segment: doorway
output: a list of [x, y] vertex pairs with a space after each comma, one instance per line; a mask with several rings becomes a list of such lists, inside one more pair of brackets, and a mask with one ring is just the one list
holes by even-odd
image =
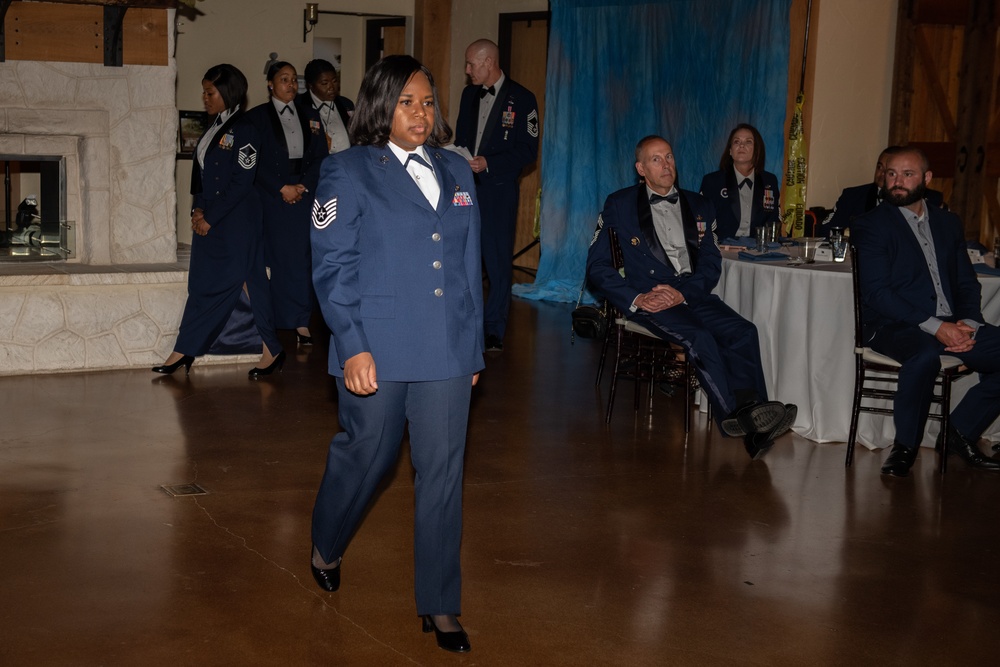
[[518, 213], [515, 237], [514, 282], [533, 281], [539, 263], [540, 251], [537, 226], [540, 207], [541, 169], [543, 157], [541, 147], [544, 132], [546, 69], [550, 12], [525, 12], [499, 14], [498, 43], [501, 69], [510, 77], [534, 93], [538, 104], [540, 149], [537, 161], [522, 173]]

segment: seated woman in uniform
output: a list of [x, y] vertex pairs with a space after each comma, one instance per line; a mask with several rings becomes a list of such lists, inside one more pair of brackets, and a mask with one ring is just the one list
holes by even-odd
[[715, 208], [717, 219], [716, 235], [719, 240], [740, 237], [753, 237], [757, 227], [779, 222], [779, 189], [777, 177], [772, 173], [765, 171], [765, 147], [763, 139], [757, 129], [751, 125], [743, 123], [736, 126], [731, 132], [721, 157], [719, 170], [705, 175], [701, 184], [700, 193], [711, 201]]

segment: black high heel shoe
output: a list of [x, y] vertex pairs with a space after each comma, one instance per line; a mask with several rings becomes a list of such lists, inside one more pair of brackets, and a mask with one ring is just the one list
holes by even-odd
[[437, 643], [440, 648], [453, 652], [462, 653], [471, 651], [471, 646], [467, 634], [463, 629], [451, 632], [446, 632], [439, 630], [429, 614], [422, 617], [422, 629], [424, 633], [429, 633], [433, 630], [435, 634]]
[[194, 356], [184, 355], [181, 359], [172, 364], [156, 366], [151, 369], [152, 372], [169, 375], [175, 372], [180, 366], [184, 365], [187, 374], [189, 374], [190, 368], [194, 360]]
[[262, 377], [270, 375], [276, 370], [280, 373], [286, 357], [285, 351], [283, 349], [266, 368], [253, 367], [248, 373], [248, 378], [256, 380]]
[[315, 566], [310, 557], [310, 567], [313, 576], [320, 588], [328, 592], [336, 592], [340, 586], [340, 563], [335, 567], [326, 569], [320, 568]]
[[297, 344], [303, 346], [309, 346], [313, 345], [313, 337], [296, 333]]

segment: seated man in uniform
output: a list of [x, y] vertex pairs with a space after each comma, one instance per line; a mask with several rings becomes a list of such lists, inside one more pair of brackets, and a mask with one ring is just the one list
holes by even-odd
[[[838, 228], [842, 230], [849, 229], [854, 219], [876, 208], [885, 198], [885, 167], [888, 159], [903, 149], [898, 146], [888, 146], [879, 154], [872, 183], [845, 188], [838, 199], [833, 210], [822, 223], [818, 236], [829, 236], [831, 229]], [[943, 193], [927, 187], [925, 197], [927, 202], [939, 208], [946, 208], [943, 201]]]
[[[682, 345], [693, 365], [724, 433], [731, 436], [743, 436], [747, 453], [756, 460], [768, 452], [775, 438], [789, 429], [797, 413], [796, 406], [767, 400], [756, 327], [734, 311], [712, 292], [721, 273], [721, 257], [714, 234], [716, 213], [710, 202], [696, 193], [675, 188], [676, 168], [670, 144], [659, 136], [647, 136], [635, 146], [635, 167], [643, 182], [609, 195], [588, 253], [587, 274], [592, 285], [618, 309], [665, 340]], [[614, 230], [621, 246], [624, 266], [624, 276], [614, 267], [608, 230]], [[710, 230], [699, 240], [698, 223]]]
[[901, 363], [893, 411], [895, 431], [894, 444], [880, 472], [885, 475], [905, 477], [913, 464], [922, 438], [942, 354], [954, 356], [979, 374], [979, 381], [952, 410], [947, 434], [942, 434], [947, 453], [956, 453], [971, 466], [1000, 471], [1000, 462], [983, 456], [975, 442], [1000, 414], [1000, 328], [985, 323], [981, 310], [981, 288], [967, 253], [963, 225], [955, 214], [926, 204], [926, 186], [932, 178], [926, 157], [918, 148], [901, 148], [887, 159], [885, 174], [885, 199], [876, 209], [854, 221], [851, 235], [857, 251], [865, 344]]

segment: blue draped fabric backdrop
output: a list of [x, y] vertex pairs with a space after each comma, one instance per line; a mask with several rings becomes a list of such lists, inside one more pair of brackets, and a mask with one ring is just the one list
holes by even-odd
[[587, 249], [607, 194], [637, 182], [633, 147], [644, 135], [662, 134], [672, 145], [677, 163], [679, 187], [697, 191], [704, 174], [716, 170], [729, 133], [736, 124], [748, 121], [761, 131], [767, 150], [767, 169], [782, 177], [789, 50], [788, 19], [791, 0], [661, 0], [657, 2], [630, 0], [551, 0], [550, 42], [547, 66], [546, 111], [542, 156], [541, 256], [535, 284], [514, 285], [514, 293], [526, 298], [576, 302], [584, 275]]

